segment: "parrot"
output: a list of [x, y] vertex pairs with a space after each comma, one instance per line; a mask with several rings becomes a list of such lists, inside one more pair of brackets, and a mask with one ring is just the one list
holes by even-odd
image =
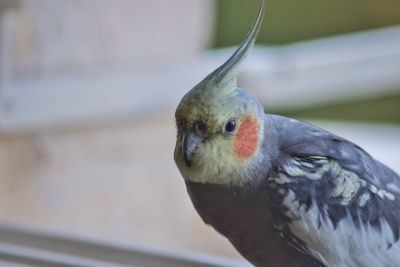
[[190, 199], [195, 209], [203, 221], [229, 240], [236, 250], [253, 265], [269, 267], [400, 267], [400, 176], [354, 143], [310, 123], [282, 116], [266, 113], [263, 106], [257, 98], [237, 85], [238, 67], [254, 45], [264, 16], [265, 4], [262, 0], [258, 14], [244, 40], [227, 61], [209, 74], [183, 96], [175, 111], [176, 137], [174, 160], [184, 181]]

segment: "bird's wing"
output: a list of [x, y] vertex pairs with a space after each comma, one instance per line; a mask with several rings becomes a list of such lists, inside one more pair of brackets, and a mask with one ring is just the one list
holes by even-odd
[[270, 200], [274, 214], [274, 225], [283, 232], [288, 241], [304, 252], [313, 256], [328, 266], [373, 266], [377, 267], [394, 266], [400, 266], [400, 246], [399, 237], [400, 215], [400, 177], [387, 167], [375, 160], [359, 147], [348, 141], [322, 130], [306, 125], [298, 128], [306, 131], [297, 133], [296, 137], [281, 141], [281, 152], [274, 164], [274, 172], [268, 179], [268, 187]]

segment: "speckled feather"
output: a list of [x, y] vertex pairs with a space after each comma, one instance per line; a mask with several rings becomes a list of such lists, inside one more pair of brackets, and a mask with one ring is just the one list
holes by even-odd
[[[360, 147], [344, 139], [312, 125], [279, 116], [269, 116], [275, 131], [279, 137], [279, 154], [274, 161], [273, 166], [268, 175], [268, 189], [266, 193], [269, 197], [273, 214], [273, 224], [279, 229], [287, 229], [304, 242], [311, 254], [329, 266], [349, 266], [366, 267], [375, 262], [374, 266], [398, 266], [400, 262], [400, 254], [399, 232], [400, 222], [400, 177], [390, 169], [374, 159]], [[340, 244], [338, 240], [340, 234], [343, 239]], [[351, 249], [352, 253], [346, 252], [346, 249]]]

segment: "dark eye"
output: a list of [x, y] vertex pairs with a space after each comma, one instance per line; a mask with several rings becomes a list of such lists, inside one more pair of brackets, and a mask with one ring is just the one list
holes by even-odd
[[195, 131], [199, 133], [204, 133], [206, 131], [206, 127], [205, 123], [201, 122], [202, 121], [198, 121], [196, 122], [195, 122], [193, 126]]
[[236, 121], [235, 119], [231, 119], [226, 123], [225, 128], [225, 132], [230, 133], [234, 132], [236, 128]]

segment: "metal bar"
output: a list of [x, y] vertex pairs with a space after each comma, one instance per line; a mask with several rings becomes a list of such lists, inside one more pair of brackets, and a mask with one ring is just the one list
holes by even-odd
[[15, 267], [32, 267], [30, 266], [25, 264], [17, 263], [9, 261], [4, 260], [0, 260], [0, 266]]
[[128, 265], [123, 265], [115, 264], [108, 262], [101, 261], [59, 253], [55, 253], [51, 251], [45, 250], [40, 250], [23, 246], [19, 246], [1, 243], [0, 244], [0, 260], [11, 262], [17, 264], [21, 264], [29, 266], [48, 267], [128, 267]]
[[[74, 266], [99, 266], [133, 266], [142, 267], [146, 266], [155, 267], [185, 267], [189, 266], [196, 267], [240, 267], [251, 266], [244, 262], [211, 256], [188, 253], [181, 253], [161, 251], [136, 247], [126, 246], [119, 244], [113, 244], [51, 233], [6, 226], [0, 226], [0, 260], [9, 260], [24, 264], [31, 262], [35, 262], [39, 266], [49, 266], [60, 267]], [[89, 265], [93, 262], [98, 263], [94, 265]]]

